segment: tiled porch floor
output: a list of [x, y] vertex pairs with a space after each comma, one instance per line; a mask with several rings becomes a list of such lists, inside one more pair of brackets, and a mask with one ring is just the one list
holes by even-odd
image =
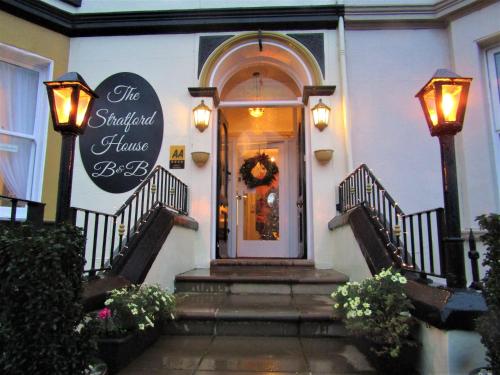
[[270, 374], [283, 375], [298, 374], [302, 375], [351, 374], [372, 374], [376, 373], [365, 357], [345, 338], [310, 338], [284, 337], [186, 336], [162, 336], [159, 341], [118, 374], [121, 375], [258, 375]]

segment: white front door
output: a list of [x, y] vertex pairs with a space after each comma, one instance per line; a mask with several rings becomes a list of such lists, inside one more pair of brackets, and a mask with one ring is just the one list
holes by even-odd
[[[289, 257], [289, 241], [288, 218], [290, 209], [289, 204], [287, 183], [288, 179], [287, 162], [288, 158], [287, 149], [284, 142], [267, 143], [265, 147], [248, 144], [236, 144], [235, 156], [238, 176], [235, 180], [236, 202], [236, 257], [260, 257], [283, 258]], [[245, 161], [260, 154], [268, 155], [269, 160], [277, 164], [279, 172], [275, 174], [274, 180], [267, 185], [261, 185], [253, 188], [249, 188], [238, 171]], [[262, 177], [266, 171], [259, 164], [253, 172], [256, 177]]]

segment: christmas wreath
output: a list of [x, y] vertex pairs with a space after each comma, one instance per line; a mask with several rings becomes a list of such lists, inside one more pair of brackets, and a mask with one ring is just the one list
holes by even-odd
[[275, 162], [271, 161], [270, 157], [264, 153], [260, 153], [255, 156], [244, 160], [244, 162], [240, 168], [240, 174], [248, 188], [253, 188], [264, 185], [270, 185], [275, 179], [275, 175], [279, 172], [278, 167]]

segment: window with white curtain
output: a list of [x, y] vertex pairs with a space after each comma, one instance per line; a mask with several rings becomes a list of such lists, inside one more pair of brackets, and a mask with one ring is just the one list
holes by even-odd
[[493, 127], [492, 131], [496, 162], [497, 180], [497, 187], [499, 196], [500, 198], [500, 46], [487, 50], [487, 66], [489, 82], [491, 106], [493, 117]]
[[[46, 144], [48, 117], [48, 105], [43, 82], [50, 79], [52, 72], [52, 61], [43, 57], [0, 43], [0, 195], [36, 201], [41, 201]], [[5, 212], [0, 209], [0, 216], [5, 216]], [[0, 205], [6, 204], [5, 200], [1, 200]]]

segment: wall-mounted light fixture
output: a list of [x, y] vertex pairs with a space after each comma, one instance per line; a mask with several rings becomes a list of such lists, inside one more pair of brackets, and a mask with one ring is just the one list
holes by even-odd
[[57, 208], [56, 215], [56, 222], [72, 222], [70, 211], [71, 196], [75, 146], [76, 136], [83, 134], [87, 126], [88, 120], [93, 103], [97, 96], [95, 92], [91, 90], [85, 81], [78, 73], [71, 72], [65, 74], [54, 81], [44, 82], [47, 88], [47, 92], [50, 105], [54, 130], [62, 134], [62, 140], [59, 179]]
[[329, 107], [323, 103], [321, 99], [319, 99], [319, 101], [317, 105], [312, 108], [313, 122], [316, 127], [321, 131], [322, 131], [328, 126], [330, 111], [330, 107]]
[[202, 100], [200, 104], [193, 109], [194, 120], [194, 124], [197, 129], [201, 132], [202, 132], [208, 127], [209, 123], [211, 110], [204, 102], [204, 100]]

